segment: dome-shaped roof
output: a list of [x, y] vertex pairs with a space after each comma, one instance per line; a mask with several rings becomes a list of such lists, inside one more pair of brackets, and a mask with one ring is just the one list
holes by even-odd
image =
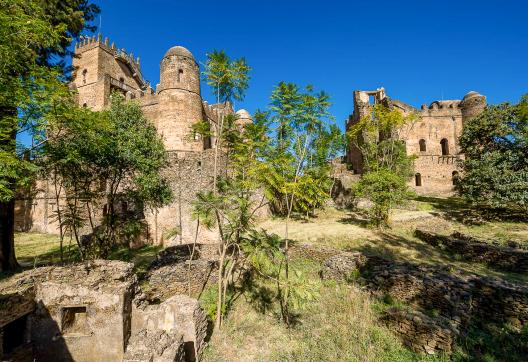
[[241, 119], [252, 119], [252, 117], [248, 111], [244, 109], [241, 109], [236, 112], [236, 115]]
[[471, 98], [477, 96], [481, 96], [478, 92], [474, 91], [471, 91], [469, 92], [465, 95], [463, 99], [465, 100], [466, 99]]
[[180, 46], [173, 46], [175, 47], [171, 47], [165, 54], [164, 57], [167, 57], [175, 55], [176, 56], [183, 56], [188, 57], [194, 59], [194, 57], [190, 51], [184, 47]]

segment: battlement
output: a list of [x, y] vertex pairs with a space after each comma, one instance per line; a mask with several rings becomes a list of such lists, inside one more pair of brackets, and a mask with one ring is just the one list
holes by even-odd
[[113, 41], [110, 46], [108, 37], [102, 38], [102, 34], [100, 32], [97, 36], [87, 37], [82, 37], [81, 41], [76, 43], [74, 53], [79, 55], [95, 48], [100, 48], [110, 54], [117, 60], [128, 66], [133, 76], [139, 83], [143, 90], [150, 86], [149, 82], [144, 79], [141, 70], [140, 57], [135, 58], [132, 52], [128, 53], [124, 48], [117, 48]]

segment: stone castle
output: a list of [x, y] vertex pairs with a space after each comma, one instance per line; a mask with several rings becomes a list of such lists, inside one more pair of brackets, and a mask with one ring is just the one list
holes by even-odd
[[[200, 90], [200, 69], [192, 53], [184, 47], [176, 46], [169, 49], [164, 55], [160, 63], [160, 81], [154, 89], [143, 77], [139, 59], [98, 35], [76, 44], [73, 64], [75, 71], [70, 86], [75, 89], [78, 105], [97, 111], [108, 107], [111, 93], [115, 91], [122, 93], [127, 100], [133, 100], [139, 103], [145, 115], [155, 126], [162, 137], [169, 154], [169, 165], [164, 171], [174, 191], [175, 200], [172, 204], [156, 210], [145, 210], [145, 215], [147, 238], [155, 243], [174, 244], [176, 239], [166, 240], [166, 231], [177, 228], [180, 232], [177, 240], [181, 243], [193, 241], [196, 222], [191, 217], [191, 204], [197, 192], [212, 188], [215, 136], [205, 138], [192, 134], [191, 125], [203, 119], [209, 122], [213, 131], [221, 116], [236, 113], [230, 104], [209, 104], [203, 100]], [[437, 101], [418, 110], [407, 104], [386, 97], [384, 88], [373, 91], [354, 91], [354, 113], [348, 118], [347, 128], [369, 113], [371, 105], [381, 103], [405, 113], [415, 112], [420, 115], [420, 120], [408, 128], [405, 137], [407, 152], [417, 156], [415, 163], [416, 174], [410, 185], [420, 194], [447, 195], [453, 192], [453, 179], [457, 174], [457, 160], [462, 158], [457, 142], [464, 122], [482, 111], [486, 105], [486, 97], [472, 91], [461, 100]], [[51, 181], [40, 180], [32, 194], [16, 201], [16, 230], [58, 233], [58, 225], [53, 215], [57, 207]], [[351, 143], [344, 158], [356, 175], [363, 172], [362, 155]], [[217, 232], [200, 230], [200, 240], [205, 243], [217, 241]], [[252, 121], [250, 114], [243, 109], [236, 112], [240, 124]], [[226, 172], [227, 160], [220, 156], [219, 170]]]
[[[386, 94], [384, 88], [380, 88], [374, 91], [354, 91], [354, 111], [347, 121], [346, 128], [348, 129], [362, 118], [369, 115], [371, 106], [375, 104], [383, 104], [406, 115], [414, 112], [419, 116], [417, 122], [406, 127], [400, 135], [405, 142], [407, 153], [416, 156], [414, 179], [408, 184], [420, 194], [439, 195], [447, 195], [453, 192], [453, 184], [458, 175], [458, 160], [463, 158], [458, 143], [464, 123], [484, 110], [486, 106], [486, 97], [475, 92], [470, 92], [461, 100], [445, 100], [432, 102], [429, 106], [423, 104], [420, 110], [400, 101], [391, 99]], [[350, 143], [347, 150], [346, 161], [355, 173], [361, 174], [364, 168], [362, 156], [359, 149]]]
[[[212, 187], [214, 155], [212, 148], [215, 141], [214, 135], [204, 139], [199, 135], [192, 135], [191, 125], [203, 119], [211, 123], [211, 129], [215, 131], [215, 125], [222, 116], [235, 113], [230, 103], [209, 104], [202, 99], [200, 88], [200, 71], [199, 66], [191, 52], [184, 47], [174, 46], [165, 53], [160, 63], [160, 82], [154, 90], [142, 75], [139, 57], [135, 58], [133, 54], [117, 47], [99, 34], [97, 37], [87, 38], [75, 45], [75, 55], [73, 59], [74, 73], [70, 86], [75, 90], [78, 104], [96, 111], [102, 110], [109, 105], [110, 95], [116, 91], [122, 93], [127, 100], [133, 100], [139, 103], [145, 115], [155, 126], [162, 137], [169, 156], [169, 166], [165, 171], [173, 189], [176, 199], [173, 204], [154, 211], [146, 210], [145, 216], [148, 226], [148, 238], [159, 243], [168, 243], [163, 237], [167, 230], [177, 228], [181, 231], [180, 242], [192, 241], [195, 221], [191, 219], [191, 204], [197, 192]], [[16, 207], [16, 229], [21, 230], [31, 230], [43, 232], [58, 233], [58, 224], [51, 218], [57, 206], [50, 181], [42, 180], [37, 183], [37, 192], [30, 197], [17, 200]], [[250, 114], [241, 108], [237, 113], [237, 124], [252, 122]], [[216, 241], [216, 234], [203, 229], [199, 234], [202, 241]], [[219, 170], [225, 170], [225, 161], [221, 156]]]

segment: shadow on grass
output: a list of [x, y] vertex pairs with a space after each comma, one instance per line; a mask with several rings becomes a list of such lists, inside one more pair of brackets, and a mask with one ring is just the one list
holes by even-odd
[[483, 205], [479, 206], [473, 205], [458, 197], [441, 198], [426, 196], [416, 196], [412, 200], [423, 202], [430, 204], [437, 213], [433, 212], [432, 214], [450, 220], [461, 222], [467, 224], [481, 224], [486, 221], [499, 221], [522, 222], [528, 222], [528, 216], [525, 211], [513, 208], [491, 208]]

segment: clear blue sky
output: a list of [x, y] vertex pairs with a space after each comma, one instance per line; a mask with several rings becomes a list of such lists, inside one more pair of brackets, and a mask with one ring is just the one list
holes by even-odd
[[[159, 62], [167, 49], [175, 45], [186, 46], [200, 63], [204, 62], [206, 53], [214, 49], [223, 49], [232, 57], [245, 57], [252, 68], [250, 86], [245, 99], [237, 108], [245, 108], [251, 112], [267, 106], [271, 90], [281, 80], [302, 85], [311, 84], [330, 93], [333, 105], [331, 110], [340, 126], [352, 111], [352, 91], [356, 89], [374, 89], [383, 85], [389, 96], [417, 106], [439, 99], [461, 99], [469, 90], [475, 90], [487, 96], [490, 103], [517, 102], [522, 94], [528, 92], [528, 1], [524, 0], [392, 1], [385, 0], [341, 1], [274, 1], [224, 1], [115, 0], [97, 2], [101, 7], [101, 31], [119, 46], [140, 56], [144, 76], [154, 85], [159, 82]], [[202, 84], [203, 97], [211, 103], [214, 99], [206, 85]]]

